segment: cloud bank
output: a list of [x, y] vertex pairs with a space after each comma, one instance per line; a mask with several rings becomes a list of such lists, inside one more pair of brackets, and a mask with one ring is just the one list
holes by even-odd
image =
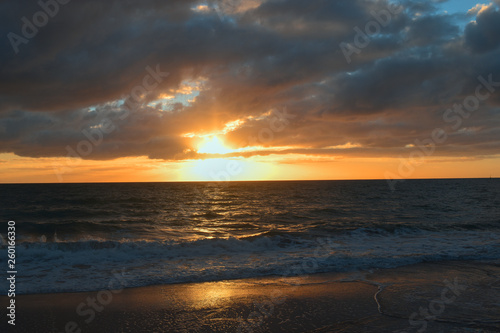
[[[233, 148], [259, 147], [234, 153], [230, 156], [245, 156], [294, 153], [333, 156], [385, 157], [399, 156], [417, 141], [429, 137], [435, 128], [445, 129], [450, 136], [436, 151], [436, 155], [478, 157], [498, 154], [500, 150], [500, 87], [494, 85], [500, 81], [500, 10], [498, 1], [460, 14], [448, 14], [439, 10], [436, 1], [403, 1], [397, 14], [383, 17], [395, 3], [383, 0], [324, 0], [200, 1], [188, 0], [64, 1], [46, 0], [41, 3], [57, 12], [40, 28], [42, 4], [31, 1], [7, 0], [0, 3], [0, 152], [30, 157], [68, 156], [67, 146], [75, 148], [105, 124], [113, 126], [84, 158], [102, 160], [131, 156], [147, 156], [154, 159], [177, 160], [203, 157], [195, 152], [197, 136], [220, 132]], [[444, 113], [475, 93], [479, 76], [490, 79], [495, 89], [458, 128], [443, 120]], [[144, 81], [148, 66], [169, 73], [152, 89], [145, 90], [131, 112], [125, 105], [134, 89]], [[272, 119], [273, 110], [285, 110], [295, 118], [270, 138], [254, 140]], [[341, 43], [354, 46], [360, 30], [365, 33], [363, 47], [346, 59]], [[379, 32], [367, 33], [370, 22], [379, 22]], [[27, 21], [35, 26], [36, 34], [25, 26]], [[27, 39], [22, 30], [35, 35]]]

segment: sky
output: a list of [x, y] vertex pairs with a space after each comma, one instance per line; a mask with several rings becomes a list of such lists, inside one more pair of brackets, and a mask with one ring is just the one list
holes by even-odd
[[500, 177], [500, 0], [479, 2], [462, 0], [395, 1], [379, 0], [196, 0], [44, 1], [7, 0], [0, 3], [0, 183], [267, 180], [370, 179], [447, 178]]

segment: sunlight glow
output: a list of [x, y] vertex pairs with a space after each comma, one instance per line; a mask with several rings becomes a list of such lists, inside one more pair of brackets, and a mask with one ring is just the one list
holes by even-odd
[[204, 138], [204, 141], [199, 145], [198, 149], [198, 153], [207, 154], [226, 154], [232, 151], [230, 149], [224, 145], [224, 143], [216, 136], [214, 136], [210, 138]]
[[220, 158], [216, 159], [195, 160], [184, 166], [183, 179], [191, 181], [239, 181], [262, 180], [269, 180], [274, 179], [277, 175], [276, 167], [274, 163], [262, 162], [256, 161], [252, 159], [238, 158], [230, 158], [224, 159]]

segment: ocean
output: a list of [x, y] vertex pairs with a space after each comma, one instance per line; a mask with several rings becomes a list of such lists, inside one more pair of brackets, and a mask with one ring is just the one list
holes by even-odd
[[[16, 221], [16, 244], [17, 294], [90, 291], [107, 289], [111, 279], [118, 272], [126, 277], [127, 287], [190, 282], [215, 281], [264, 276], [288, 276], [330, 272], [345, 272], [395, 267], [422, 262], [435, 262], [453, 260], [500, 260], [500, 179], [456, 179], [452, 180], [409, 180], [399, 184], [396, 191], [391, 191], [386, 181], [322, 181], [166, 183], [58, 184], [0, 184], [1, 253], [7, 263], [7, 247], [5, 241], [8, 220]], [[8, 283], [3, 279], [0, 288], [5, 295]]]

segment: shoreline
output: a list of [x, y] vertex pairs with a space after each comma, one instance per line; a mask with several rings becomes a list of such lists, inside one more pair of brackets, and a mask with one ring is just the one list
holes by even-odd
[[[160, 285], [95, 292], [25, 295], [16, 296], [16, 327], [7, 324], [6, 307], [2, 305], [0, 330], [10, 332], [29, 331], [52, 332], [219, 332], [416, 332], [421, 329], [427, 332], [463, 332], [460, 328], [467, 327], [483, 332], [500, 332], [500, 319], [497, 302], [500, 297], [500, 267], [499, 263], [453, 261], [451, 262], [423, 263], [389, 269], [343, 273], [324, 273], [293, 277], [268, 277], [210, 282]], [[0, 296], [1, 303], [6, 305], [7, 296]]]

